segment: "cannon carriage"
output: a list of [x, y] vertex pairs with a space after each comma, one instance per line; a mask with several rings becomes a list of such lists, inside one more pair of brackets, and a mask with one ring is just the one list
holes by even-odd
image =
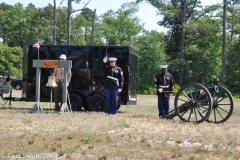
[[203, 85], [196, 83], [190, 83], [180, 88], [180, 90], [176, 93], [174, 101], [174, 109], [170, 111], [167, 117], [169, 120], [177, 116], [183, 121], [186, 122], [200, 123], [204, 121], [215, 123], [222, 123], [228, 120], [232, 114], [234, 106], [233, 98], [231, 94], [227, 89], [222, 86], [216, 86], [218, 85], [208, 87], [204, 87]]

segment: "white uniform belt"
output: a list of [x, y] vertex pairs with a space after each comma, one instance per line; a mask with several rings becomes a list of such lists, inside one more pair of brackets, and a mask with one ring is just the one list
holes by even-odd
[[56, 80], [56, 82], [63, 82], [63, 80]]
[[169, 85], [165, 86], [159, 85], [160, 88], [169, 88]]

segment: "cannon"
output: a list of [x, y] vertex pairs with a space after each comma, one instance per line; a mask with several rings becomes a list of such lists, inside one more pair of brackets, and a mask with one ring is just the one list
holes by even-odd
[[6, 104], [6, 100], [4, 99], [3, 94], [8, 94], [9, 92], [9, 88], [7, 87], [7, 83], [10, 79], [10, 75], [7, 71], [0, 69], [0, 72], [5, 74], [4, 76], [0, 76], [0, 105], [2, 105]]
[[177, 116], [183, 121], [186, 122], [200, 123], [204, 121], [215, 123], [222, 123], [228, 120], [232, 114], [234, 106], [233, 98], [231, 94], [227, 89], [222, 86], [214, 85], [216, 86], [205, 87], [201, 84], [197, 83], [192, 83], [184, 85], [176, 94], [174, 101], [174, 109], [170, 111], [167, 117], [169, 120]]
[[4, 76], [0, 76], [0, 105], [5, 105], [7, 101], [4, 99], [3, 94], [8, 94], [9, 92], [9, 88], [7, 88], [6, 83], [6, 77]]
[[[5, 74], [4, 76], [0, 76], [0, 106], [4, 106], [7, 102], [8, 101], [9, 101], [9, 105], [11, 105], [11, 101], [22, 101], [26, 99], [22, 98], [12, 97], [12, 89], [8, 88], [7, 83], [7, 82], [11, 80], [9, 72], [4, 70], [0, 69], [0, 73], [1, 72]], [[9, 93], [11, 94], [7, 97], [2, 96], [5, 94], [9, 94]]]

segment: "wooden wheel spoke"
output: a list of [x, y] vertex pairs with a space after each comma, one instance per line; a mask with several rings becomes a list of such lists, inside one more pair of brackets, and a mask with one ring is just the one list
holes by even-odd
[[193, 109], [191, 109], [188, 119], [188, 123], [190, 121], [191, 115], [193, 111]]
[[230, 112], [220, 107], [215, 108], [219, 111], [220, 110], [225, 111], [223, 112], [228, 113]]
[[204, 113], [208, 111], [208, 108], [204, 106], [200, 107], [206, 110], [201, 111]]
[[183, 94], [186, 95], [184, 96], [188, 98], [188, 100], [191, 100], [191, 98], [189, 98], [189, 97], [184, 91]]
[[183, 117], [185, 114], [185, 112], [186, 114], [189, 109], [187, 109], [187, 110], [181, 113], [181, 117]]
[[188, 101], [187, 100], [179, 99], [181, 101], [187, 103]]
[[218, 100], [214, 102], [218, 103], [222, 101], [228, 97], [226, 96], [224, 97], [222, 97], [218, 102]]
[[[221, 113], [220, 113], [218, 109], [216, 109], [219, 114], [220, 115], [223, 120], [224, 118]], [[227, 111], [227, 113], [228, 113], [228, 112]]]
[[204, 117], [204, 115], [200, 107], [198, 105], [196, 108], [201, 117]]
[[196, 108], [194, 106], [194, 111], [196, 122], [198, 122], [197, 113], [196, 112]]

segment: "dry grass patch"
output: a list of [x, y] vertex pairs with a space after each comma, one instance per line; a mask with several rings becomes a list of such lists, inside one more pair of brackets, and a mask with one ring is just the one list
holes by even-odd
[[[1, 144], [0, 153], [1, 157], [9, 155], [42, 154], [52, 154], [56, 155], [60, 158], [66, 159], [117, 160], [149, 159], [153, 160], [174, 159], [240, 159], [240, 144], [239, 109], [236, 107], [240, 105], [239, 100], [235, 101], [235, 109], [232, 116], [227, 122], [220, 124], [213, 124], [205, 122], [197, 125], [190, 123], [182, 123], [176, 116], [173, 120], [159, 119], [157, 115], [156, 99], [156, 95], [138, 95], [138, 104], [134, 106], [122, 106], [116, 115], [107, 115], [106, 113], [88, 112], [78, 112], [59, 114], [47, 109], [50, 107], [49, 103], [43, 103], [44, 111], [31, 114], [28, 112], [34, 104], [25, 102], [12, 102], [12, 107], [0, 107], [0, 140]], [[173, 98], [172, 96], [171, 107], [173, 108]]]

